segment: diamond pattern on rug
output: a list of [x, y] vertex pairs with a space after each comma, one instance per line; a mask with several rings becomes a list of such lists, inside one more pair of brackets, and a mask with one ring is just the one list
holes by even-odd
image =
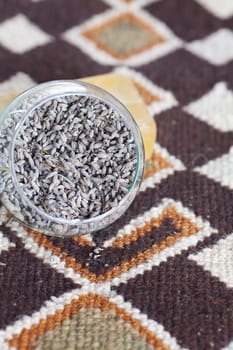
[[[143, 214], [132, 220], [124, 227], [119, 230], [116, 235], [109, 240], [106, 240], [103, 245], [105, 247], [115, 247], [121, 248], [126, 245], [130, 245], [133, 241], [137, 241], [140, 237], [144, 237], [152, 231], [154, 226], [158, 228], [158, 224], [160, 221], [161, 227], [159, 228], [160, 232], [157, 233], [157, 237], [152, 238], [151, 243], [155, 244], [164, 242], [165, 244], [169, 235], [174, 235], [182, 231], [181, 226], [186, 225], [176, 209], [176, 203], [169, 203], [169, 200], [168, 203], [151, 209]], [[195, 226], [187, 218], [186, 224], [190, 234], [195, 234], [203, 228], [200, 223]], [[179, 239], [183, 235], [179, 235]], [[167, 247], [171, 246], [168, 243]], [[177, 242], [175, 239], [173, 243]]]
[[159, 86], [166, 90], [171, 91], [180, 104], [186, 104], [202, 96], [212, 85], [218, 81], [218, 78], [215, 67], [193, 55], [187, 51], [180, 49], [161, 58], [156, 61], [140, 67], [139, 70], [141, 72], [151, 80], [154, 84]]
[[0, 24], [0, 44], [14, 53], [21, 54], [34, 48], [38, 46], [44, 45], [51, 41], [53, 38], [43, 31], [33, 23], [25, 16], [21, 14], [16, 15], [16, 16], [6, 20]]
[[175, 204], [168, 202], [168, 204], [164, 205], [159, 209], [154, 208], [135, 220], [133, 220], [125, 227], [120, 230], [116, 236], [116, 239], [111, 240], [99, 247], [81, 246], [72, 240], [64, 240], [57, 238], [46, 238], [37, 233], [31, 231], [29, 234], [40, 246], [52, 251], [53, 254], [60, 257], [67, 267], [72, 267], [76, 273], [78, 273], [83, 277], [87, 278], [92, 282], [101, 282], [110, 280], [148, 260], [155, 254], [157, 254], [166, 248], [171, 247], [185, 237], [195, 235], [203, 229], [202, 224], [195, 224], [187, 217], [183, 216], [176, 209]]
[[145, 176], [137, 197], [123, 216], [107, 228], [89, 235], [66, 239], [50, 238], [26, 229], [1, 208], [0, 215], [0, 350], [7, 350], [11, 347], [18, 350], [46, 349], [102, 349], [111, 347], [115, 349], [208, 350], [231, 350], [233, 342], [232, 254], [233, 210], [232, 160], [233, 134], [232, 118], [233, 102], [233, 38], [233, 6], [231, 0], [191, 0], [187, 1], [177, 0], [40, 0], [8, 0], [0, 4], [0, 109], [21, 91], [39, 82], [58, 79], [75, 79], [116, 70], [130, 77], [156, 120], [158, 128], [158, 139], [151, 159], [146, 165]]
[[159, 33], [155, 32], [152, 28], [135, 16], [130, 13], [125, 13], [117, 17], [112, 20], [107, 22], [101, 26], [83, 32], [82, 35], [91, 40], [100, 48], [116, 58], [123, 59], [127, 58], [137, 53], [143, 52], [147, 49], [151, 48], [152, 46], [159, 45], [165, 41], [166, 39], [162, 37]]
[[140, 95], [141, 95], [151, 114], [152, 115], [157, 114], [164, 110], [171, 108], [177, 105], [177, 102], [172, 92], [171, 91], [167, 91], [157, 86], [151, 81], [144, 76], [140, 72], [127, 68], [123, 67], [115, 68], [115, 72], [125, 75], [131, 78]]
[[[96, 349], [96, 347], [103, 349], [113, 349], [126, 350], [131, 348], [139, 350], [151, 350], [157, 348], [164, 350], [168, 350], [168, 347], [158, 338], [154, 334], [143, 327], [138, 320], [133, 319], [131, 315], [103, 296], [88, 294], [75, 299], [69, 304], [65, 306], [63, 310], [59, 310], [55, 315], [49, 315], [46, 320], [42, 320], [40, 324], [32, 326], [32, 329], [26, 329], [20, 334], [9, 340], [9, 346], [17, 346], [20, 342], [24, 342], [24, 346], [31, 349], [42, 349], [46, 348], [60, 350], [65, 348], [72, 349], [78, 348], [83, 349]], [[43, 326], [45, 322], [50, 325], [47, 331]]]
[[211, 179], [218, 182], [223, 186], [225, 186], [230, 189], [233, 189], [233, 179], [232, 175], [233, 171], [233, 146], [232, 146], [227, 154], [225, 154], [217, 159], [211, 160], [206, 164], [200, 167], [195, 168], [195, 172], [196, 171], [201, 174], [206, 176]]
[[187, 45], [186, 48], [196, 55], [203, 59], [204, 59], [213, 64], [218, 65], [226, 64], [233, 59], [233, 32], [228, 29], [219, 29], [218, 31], [211, 34], [209, 36], [199, 40], [194, 41]]
[[[120, 318], [117, 317], [113, 311], [102, 311], [99, 309], [94, 307], [89, 309], [83, 307], [77, 314], [69, 320], [65, 320], [61, 326], [57, 327], [53, 331], [48, 331], [44, 336], [40, 336], [31, 344], [32, 348], [40, 348], [42, 349], [46, 347], [51, 349], [62, 350], [66, 348], [71, 349], [75, 347], [85, 350], [96, 349], [97, 344], [99, 348], [105, 349], [127, 350], [129, 347], [140, 350], [153, 350], [155, 347], [147, 343], [145, 339], [141, 337], [133, 327]], [[89, 337], [85, 334], [90, 333]]]
[[[228, 343], [232, 337], [233, 327], [232, 323], [233, 311], [233, 298], [232, 291], [227, 289], [226, 285], [205, 271], [193, 261], [187, 259], [180, 256], [169, 259], [158, 266], [153, 267], [151, 271], [147, 271], [116, 287], [113, 288], [123, 296], [126, 301], [131, 302], [133, 306], [139, 309], [142, 313], [164, 325], [165, 329], [169, 331], [177, 340], [180, 345], [191, 350], [203, 349], [208, 350], [213, 349], [219, 349]], [[180, 321], [178, 322], [171, 322], [172, 318]]]
[[[221, 234], [233, 231], [233, 221], [228, 219], [232, 217], [233, 205], [233, 191], [226, 187], [222, 187], [220, 183], [216, 182], [201, 174], [188, 170], [189, 171], [178, 172], [161, 183], [157, 191], [154, 191], [154, 198], [160, 196], [160, 198], [168, 197], [171, 190], [173, 188], [172, 197], [177, 201], [181, 201], [185, 207], [189, 208], [194, 211], [196, 215], [201, 216], [204, 220], [208, 220], [213, 227], [218, 229]], [[210, 211], [209, 203], [214, 203]], [[224, 203], [229, 203], [227, 209], [225, 208]], [[141, 199], [146, 199], [148, 195]]]
[[233, 234], [229, 234], [226, 238], [220, 239], [217, 243], [210, 247], [204, 249], [196, 254], [191, 254], [188, 258], [194, 261], [199, 265], [203, 267], [205, 270], [210, 272], [212, 276], [218, 277], [221, 281], [225, 283], [229, 288], [233, 288], [233, 264], [232, 260], [233, 242]]
[[151, 159], [147, 163], [145, 168], [144, 179], [140, 187], [140, 191], [144, 191], [148, 188], [153, 188], [155, 184], [160, 182], [169, 176], [174, 174], [177, 171], [181, 171], [185, 169], [185, 167], [181, 161], [174, 156], [170, 154], [166, 149], [161, 147], [157, 142], [154, 147], [154, 151], [153, 151]]
[[159, 1], [155, 1], [148, 5], [146, 8], [150, 13], [168, 25], [173, 31], [176, 35], [184, 40], [189, 41], [204, 37], [217, 30], [222, 27], [222, 23], [214, 16], [197, 3], [195, 0], [184, 1], [180, 0], [167, 0], [163, 2]]
[[115, 10], [108, 11], [87, 21], [82, 25], [73, 27], [63, 34], [64, 39], [70, 43], [80, 48], [90, 56], [93, 49], [95, 49], [97, 54], [94, 58], [101, 63], [105, 60], [110, 64], [115, 64], [125, 62], [135, 65], [152, 60], [153, 58], [161, 56], [173, 50], [182, 44], [180, 42], [165, 25], [156, 20], [151, 18], [148, 13], [141, 10], [134, 13], [132, 8], [132, 12]]
[[[175, 152], [174, 156], [181, 160], [185, 167], [192, 170], [195, 166], [200, 166], [206, 163], [211, 159], [214, 159], [226, 153], [233, 144], [233, 132], [224, 132], [212, 127], [204, 121], [203, 121], [184, 111], [178, 108], [174, 108], [164, 112], [157, 116], [156, 117], [157, 125], [160, 132], [158, 135], [158, 142], [170, 152]], [[169, 122], [169, 132], [166, 131], [166, 126]], [[206, 107], [211, 109], [211, 105], [207, 102]], [[206, 118], [206, 121], [210, 123], [210, 119]], [[176, 149], [172, 146], [176, 143]], [[177, 139], [177, 134], [179, 134], [179, 139]], [[205, 142], [208, 138], [208, 144]], [[213, 116], [209, 113], [210, 118]], [[226, 114], [222, 117], [225, 118]]]
[[[218, 130], [225, 132], [229, 131], [233, 131], [233, 120], [232, 116], [233, 104], [233, 92], [228, 89], [227, 85], [223, 82], [219, 82], [206, 94], [199, 99], [194, 101], [184, 108], [188, 113], [212, 126]], [[222, 122], [224, 119], [224, 123]]]
[[233, 14], [233, 2], [230, 0], [222, 0], [221, 2], [221, 6], [219, 6], [219, 1], [217, 0], [195, 0], [214, 15], [220, 18], [225, 19], [231, 17]]
[[[1, 316], [0, 321], [0, 327], [3, 328], [25, 315], [31, 315], [34, 311], [39, 309], [42, 303], [50, 299], [51, 296], [58, 296], [63, 293], [63, 292], [79, 286], [69, 279], [58, 273], [53, 269], [25, 249], [20, 239], [16, 238], [13, 232], [3, 224], [0, 228], [1, 231], [5, 233], [12, 243], [8, 244], [9, 248], [7, 252], [5, 249], [1, 252], [0, 259], [0, 281], [1, 289], [0, 312]], [[11, 279], [7, 278], [10, 272], [11, 276]]]

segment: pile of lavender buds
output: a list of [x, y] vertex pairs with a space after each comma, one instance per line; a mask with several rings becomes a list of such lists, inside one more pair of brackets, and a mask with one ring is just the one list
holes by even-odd
[[[98, 216], [116, 207], [130, 189], [135, 174], [136, 162], [136, 148], [133, 134], [119, 113], [104, 102], [94, 97], [67, 95], [49, 100], [33, 111], [28, 117], [17, 135], [14, 152], [14, 167], [18, 184], [29, 201], [42, 211], [55, 218], [62, 218], [67, 220], [78, 219], [85, 219]], [[20, 203], [16, 200], [20, 196], [12, 190], [11, 197], [15, 197], [14, 204], [19, 207]], [[35, 218], [29, 216], [28, 220], [35, 223]], [[27, 207], [18, 209], [27, 211]], [[23, 215], [27, 215], [26, 211]]]

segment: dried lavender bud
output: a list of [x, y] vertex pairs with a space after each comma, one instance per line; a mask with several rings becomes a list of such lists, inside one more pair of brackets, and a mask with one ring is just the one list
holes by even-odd
[[[132, 133], [121, 116], [103, 101], [93, 97], [70, 95], [53, 99], [41, 105], [28, 117], [17, 136], [14, 158], [16, 177], [27, 198], [36, 206], [51, 216], [68, 220], [94, 217], [103, 214], [118, 204], [129, 190], [134, 177], [136, 164], [136, 148], [134, 138]], [[31, 222], [35, 222], [35, 218], [30, 218]]]

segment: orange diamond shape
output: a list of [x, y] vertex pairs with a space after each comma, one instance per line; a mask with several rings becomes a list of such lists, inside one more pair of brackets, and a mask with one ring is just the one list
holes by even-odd
[[142, 52], [156, 45], [163, 43], [165, 39], [149, 25], [132, 13], [124, 13], [100, 25], [82, 32], [82, 35], [95, 43], [97, 47], [118, 59], [126, 59], [134, 55]]
[[[119, 307], [113, 302], [109, 301], [106, 297], [90, 293], [73, 300], [70, 304], [65, 305], [63, 309], [59, 310], [53, 315], [49, 315], [38, 323], [33, 325], [29, 329], [25, 328], [19, 334], [15, 334], [8, 342], [9, 346], [22, 350], [29, 350], [44, 347], [45, 343], [50, 348], [51, 344], [55, 344], [56, 349], [73, 348], [75, 339], [76, 345], [86, 344], [85, 349], [87, 348], [87, 345], [92, 346], [94, 340], [98, 342], [98, 336], [102, 337], [103, 343], [111, 344], [110, 349], [114, 348], [116, 345], [112, 339], [117, 333], [120, 338], [127, 338], [127, 344], [132, 346], [136, 343], [144, 348], [151, 348], [150, 344], [157, 349], [164, 350], [170, 350], [166, 344], [151, 331], [142, 325], [139, 320], [132, 317], [130, 313]], [[90, 339], [86, 342], [88, 334], [90, 334]], [[86, 332], [83, 332], [84, 326]]]

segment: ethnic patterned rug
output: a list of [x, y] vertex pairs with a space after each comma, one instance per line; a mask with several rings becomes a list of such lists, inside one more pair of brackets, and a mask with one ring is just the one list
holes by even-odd
[[233, 0], [227, 0], [93, 0], [8, 0], [0, 2], [0, 102], [1, 108], [19, 92], [39, 82], [58, 79], [70, 79], [119, 70], [131, 78], [140, 91], [158, 126], [158, 138], [150, 164], [138, 196], [123, 217], [103, 231], [71, 239], [50, 238], [28, 230], [19, 224], [1, 207], [0, 216], [0, 349], [39, 350], [113, 349], [118, 350], [211, 350], [233, 350]]

